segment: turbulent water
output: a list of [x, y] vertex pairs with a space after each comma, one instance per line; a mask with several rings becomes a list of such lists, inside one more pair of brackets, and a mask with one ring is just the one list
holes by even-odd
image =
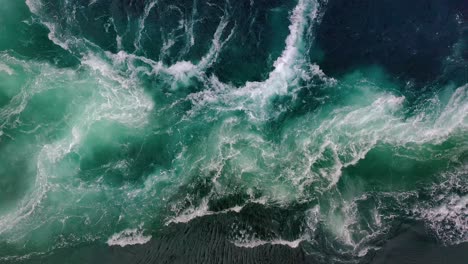
[[[223, 217], [225, 239], [234, 246], [244, 248], [278, 245], [300, 248], [319, 263], [367, 262], [369, 255], [379, 251], [402, 223], [422, 222], [429, 235], [445, 246], [468, 242], [468, 97], [466, 31], [467, 8], [452, 1], [434, 1], [432, 8], [425, 6], [427, 1], [415, 1], [416, 8], [433, 10], [428, 16], [408, 13], [368, 18], [370, 29], [340, 38], [339, 33], [362, 24], [348, 24], [336, 10], [347, 10], [357, 20], [376, 10], [401, 10], [382, 0], [382, 7], [356, 15], [344, 1], [332, 0], [236, 0], [0, 0], [0, 262], [27, 262], [53, 255], [57, 251], [89, 245], [116, 247], [145, 244], [175, 225], [189, 225], [194, 219]], [[378, 33], [381, 39], [373, 42], [363, 39]], [[373, 44], [381, 46], [361, 52], [362, 46]], [[395, 46], [384, 44], [387, 36]], [[395, 31], [403, 28], [411, 33], [405, 34]]]

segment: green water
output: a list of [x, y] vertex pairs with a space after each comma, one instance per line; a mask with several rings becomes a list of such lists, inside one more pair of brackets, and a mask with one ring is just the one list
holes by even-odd
[[[230, 241], [241, 248], [271, 243], [304, 247], [309, 254], [320, 254], [318, 247], [337, 256], [350, 256], [356, 260], [379, 247], [395, 225], [403, 221], [424, 221], [430, 233], [445, 245], [467, 242], [468, 86], [462, 76], [416, 89], [391, 75], [378, 65], [365, 65], [333, 78], [326, 75], [313, 59], [315, 33], [327, 6], [311, 0], [264, 2], [142, 1], [129, 4], [125, 1], [2, 1], [0, 7], [0, 259], [19, 262], [60, 249], [95, 243], [108, 246], [144, 244], [173, 223], [185, 223], [199, 217], [232, 213], [242, 216], [231, 226]], [[272, 220], [260, 226], [249, 208], [253, 205], [265, 208], [259, 218]]]

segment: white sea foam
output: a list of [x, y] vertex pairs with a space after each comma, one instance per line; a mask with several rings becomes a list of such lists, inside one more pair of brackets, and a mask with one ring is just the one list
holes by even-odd
[[4, 72], [9, 75], [13, 75], [14, 74], [14, 70], [7, 65], [2, 63], [0, 63], [0, 72]]
[[45, 161], [41, 158], [45, 155], [42, 153], [47, 152], [47, 147], [44, 147], [39, 155], [37, 163], [37, 170], [35, 182], [33, 191], [24, 198], [20, 203], [17, 210], [4, 216], [0, 217], [0, 235], [16, 227], [17, 224], [31, 216], [35, 210], [40, 204], [43, 198], [47, 191], [48, 177], [46, 173], [46, 166]]
[[234, 245], [238, 247], [248, 248], [252, 248], [260, 246], [269, 244], [272, 245], [282, 245], [287, 246], [291, 248], [296, 248], [305, 240], [301, 238], [291, 241], [279, 239], [269, 240], [254, 240], [242, 242], [233, 242]]
[[[270, 98], [275, 95], [284, 95], [299, 89], [298, 83], [299, 79], [309, 80], [313, 76], [324, 79], [324, 75], [317, 65], [310, 64], [303, 54], [305, 51], [305, 36], [311, 32], [306, 32], [306, 28], [311, 28], [318, 16], [318, 4], [314, 1], [300, 0], [292, 12], [290, 18], [289, 34], [285, 41], [285, 48], [280, 57], [278, 57], [274, 63], [274, 69], [270, 72], [268, 77], [265, 81], [257, 82], [247, 82], [243, 87], [231, 87], [231, 85], [222, 83], [216, 78], [211, 78], [207, 81], [207, 85], [211, 90], [205, 90], [196, 95], [189, 95], [189, 99], [194, 100], [195, 108], [192, 112], [195, 112], [197, 107], [208, 104], [216, 104], [216, 108], [227, 111], [234, 110], [242, 110], [247, 111], [252, 120], [264, 120], [271, 116], [272, 112], [267, 109]], [[227, 41], [230, 37], [220, 44], [217, 44], [220, 34], [217, 32], [222, 32], [228, 23], [221, 21], [214, 39], [212, 47], [210, 51], [202, 60], [198, 65], [200, 69], [205, 69], [208, 61], [215, 61], [217, 54], [221, 48], [223, 43]], [[331, 82], [332, 84], [332, 79], [325, 78]]]
[[431, 208], [421, 210], [421, 214], [424, 219], [426, 219], [427, 223], [430, 227], [444, 243], [451, 244], [457, 244], [468, 241], [468, 195], [460, 196], [455, 194], [451, 194], [442, 205]]
[[90, 0], [88, 6], [90, 6], [97, 3], [98, 0]]
[[185, 23], [186, 25], [185, 29], [186, 35], [189, 40], [187, 43], [186, 50], [187, 50], [195, 44], [194, 28], [195, 22], [195, 18], [197, 14], [197, 0], [194, 0], [193, 3], [193, 7], [191, 15], [191, 20]]
[[230, 212], [233, 212], [238, 213], [242, 210], [244, 206], [240, 206], [236, 205], [236, 206], [219, 211], [210, 211], [208, 205], [209, 200], [208, 199], [204, 199], [198, 207], [190, 207], [179, 214], [177, 216], [170, 219], [166, 222], [166, 226], [172, 223], [187, 223], [191, 221], [196, 218], [212, 215], [223, 214]]
[[187, 86], [190, 82], [191, 78], [200, 72], [196, 65], [194, 65], [190, 62], [186, 61], [181, 61], [172, 65], [164, 71], [167, 73], [173, 76], [174, 80], [174, 81], [171, 85], [173, 89], [177, 89], [181, 83]]
[[26, 0], [26, 3], [28, 7], [31, 12], [39, 17], [41, 21], [41, 23], [49, 29], [48, 38], [55, 44], [66, 50], [70, 51], [69, 43], [70, 39], [63, 40], [60, 35], [57, 24], [51, 21], [45, 19], [45, 17], [42, 12], [42, 10], [43, 4], [41, 0]]
[[[301, 67], [305, 66], [307, 63], [304, 59], [303, 53], [305, 48], [304, 38], [306, 28], [309, 23], [308, 19], [310, 15], [312, 22], [317, 17], [318, 9], [316, 1], [299, 0], [298, 3], [292, 12], [290, 19], [291, 23], [289, 27], [289, 32], [290, 32], [285, 41], [286, 45], [281, 55], [274, 63], [274, 69], [270, 74], [264, 85], [261, 93], [267, 96], [274, 94], [284, 94], [288, 92], [288, 89], [292, 81], [303, 71]], [[312, 70], [317, 73], [321, 73], [316, 68]]]
[[[56, 77], [66, 80], [73, 75], [73, 71], [60, 69], [57, 69], [45, 63], [41, 63], [19, 60], [5, 55], [1, 56], [13, 65], [20, 67], [28, 73], [30, 79], [27, 86], [21, 89], [18, 94], [13, 97], [6, 106], [0, 108], [0, 129], [4, 127], [14, 128], [20, 123], [19, 116], [26, 108], [31, 98], [43, 92], [55, 88], [50, 82], [54, 82]], [[55, 161], [55, 157], [58, 155], [57, 150], [66, 149], [66, 145], [61, 145], [64, 141], [60, 141], [56, 144], [45, 144], [37, 154], [37, 160], [31, 160], [35, 162], [36, 170], [34, 186], [17, 205], [18, 209], [0, 217], [0, 234], [16, 228], [20, 222], [31, 216], [36, 209], [41, 203], [48, 189], [48, 179], [51, 175], [50, 168], [50, 163]], [[36, 129], [41, 126], [39, 124]]]
[[32, 13], [37, 13], [39, 8], [41, 7], [42, 3], [41, 1], [30, 0], [26, 0], [26, 4]]
[[188, 72], [196, 70], [194, 69], [197, 67], [190, 62], [186, 61], [180, 61], [175, 64], [171, 65], [167, 70], [168, 73], [179, 79], [183, 79], [180, 77], [185, 76], [186, 76]]
[[138, 30], [134, 43], [135, 50], [137, 51], [141, 49], [141, 39], [143, 31], [145, 26], [145, 22], [151, 11], [154, 8], [158, 1], [156, 0], [152, 1], [151, 1], [145, 6], [144, 11], [142, 16], [139, 20], [139, 25]]
[[173, 218], [166, 222], [166, 225], [173, 223], [187, 223], [196, 218], [204, 216], [212, 215], [215, 212], [209, 211], [208, 204], [208, 199], [203, 199], [200, 206], [196, 207], [191, 207], [185, 210], [177, 216]]
[[[122, 76], [119, 72], [114, 69], [110, 63], [93, 54], [89, 54], [82, 60], [82, 64], [86, 65], [108, 79], [108, 81], [102, 81], [98, 92], [105, 101], [101, 102], [97, 100], [86, 108], [87, 115], [92, 119], [89, 121], [97, 121], [102, 119], [113, 120], [121, 123], [139, 127], [146, 124], [149, 111], [153, 109], [154, 105], [153, 101], [148, 97], [135, 79]], [[127, 59], [122, 51], [115, 58], [117, 61]], [[120, 85], [114, 85], [113, 81]]]
[[69, 48], [68, 40], [64, 41], [61, 40], [57, 35], [57, 33], [58, 35], [56, 26], [54, 23], [48, 22], [43, 21], [42, 23], [49, 29], [48, 38], [55, 44], [59, 46], [65, 50], [70, 51], [70, 46]]
[[140, 228], [136, 228], [134, 229], [126, 229], [120, 232], [113, 235], [107, 240], [107, 244], [110, 246], [117, 246], [124, 247], [129, 245], [144, 244], [150, 241], [152, 237], [151, 235], [146, 235], [145, 237], [143, 230], [139, 229]]
[[290, 34], [288, 36], [286, 40], [286, 46], [282, 54], [274, 63], [275, 70], [270, 74], [270, 78], [277, 77], [273, 75], [280, 75], [285, 78], [290, 79], [294, 74], [294, 73], [291, 67], [297, 62], [298, 58], [302, 53], [303, 45], [303, 38], [307, 23], [306, 16], [312, 14], [314, 20], [317, 13], [317, 7], [313, 7], [312, 10], [309, 5], [316, 5], [315, 1], [299, 0], [298, 3], [294, 9], [290, 18], [291, 22], [289, 29]]
[[213, 38], [211, 47], [207, 54], [203, 57], [197, 65], [198, 69], [202, 71], [211, 66], [216, 60], [220, 52], [224, 45], [228, 42], [235, 32], [235, 28], [233, 28], [228, 36], [223, 40], [221, 38], [229, 22], [229, 17], [225, 14], [221, 19], [215, 32]]
[[[305, 128], [309, 126], [304, 118], [303, 123], [295, 125], [293, 131], [306, 131], [304, 137], [296, 138], [297, 146], [305, 157], [297, 171], [303, 166], [304, 174], [294, 174], [295, 182], [310, 183], [307, 179], [313, 179], [318, 177], [328, 179], [330, 183], [329, 188], [335, 185], [340, 178], [342, 169], [354, 165], [366, 156], [369, 151], [379, 142], [383, 142], [391, 144], [404, 146], [411, 143], [422, 144], [426, 143], [439, 144], [445, 140], [454, 132], [466, 130], [467, 126], [468, 102], [468, 85], [456, 88], [447, 103], [438, 114], [434, 112], [433, 117], [422, 118], [417, 116], [404, 120], [399, 113], [403, 108], [405, 97], [388, 94], [383, 94], [375, 99], [370, 105], [354, 109], [345, 107], [334, 111], [334, 115], [322, 121], [318, 128], [311, 128], [309, 133]], [[315, 164], [321, 164], [325, 161], [331, 161], [332, 166], [324, 167], [320, 165], [320, 169], [314, 169]]]
[[[465, 165], [453, 171], [447, 172], [440, 175], [443, 180], [440, 184], [435, 184], [431, 189], [431, 194], [432, 198], [430, 202], [417, 203], [412, 210], [416, 217], [424, 220], [430, 230], [440, 239], [442, 243], [450, 245], [468, 242], [468, 197], [467, 193], [468, 189], [467, 185], [468, 165]], [[453, 188], [459, 190], [458, 192], [453, 192]]]
[[[307, 185], [313, 183], [317, 177], [328, 179], [329, 183], [328, 190], [336, 185], [340, 178], [342, 169], [356, 164], [362, 159], [380, 142], [403, 147], [410, 143], [421, 144], [425, 143], [438, 144], [444, 141], [454, 133], [462, 133], [466, 130], [467, 100], [467, 85], [454, 89], [450, 98], [445, 104], [441, 103], [441, 111], [432, 113], [426, 113], [426, 118], [414, 117], [404, 118], [402, 114], [406, 98], [376, 89], [369, 98], [374, 99], [360, 105], [351, 104], [337, 109], [324, 119], [320, 120], [317, 127], [311, 127], [310, 122], [313, 117], [304, 118], [297, 124], [292, 125], [285, 133], [292, 133], [297, 143], [294, 148], [299, 152], [280, 154], [281, 158], [291, 162], [289, 170], [285, 169], [285, 174], [296, 185]], [[371, 240], [387, 231], [386, 220], [377, 207], [372, 209], [368, 222], [368, 226], [359, 226], [360, 213], [357, 207], [357, 200], [347, 201], [337, 201], [334, 213], [330, 213], [329, 228], [341, 242], [353, 248], [353, 254], [364, 256], [368, 251], [376, 248], [368, 245]], [[461, 241], [467, 240], [462, 234], [466, 233], [466, 223], [462, 217], [467, 214], [460, 208], [466, 208], [466, 197], [455, 197], [452, 202], [433, 209], [427, 209], [423, 215], [428, 218], [439, 215], [445, 221], [451, 218], [451, 230], [458, 230], [449, 234]], [[217, 131], [222, 139], [214, 140], [220, 145], [233, 145], [239, 132], [234, 130], [233, 135], [229, 132]], [[232, 151], [221, 153], [220, 163], [226, 158], [230, 157], [230, 166], [235, 165], [233, 157], [238, 150], [232, 149]], [[239, 160], [239, 167], [247, 169], [254, 165], [255, 161]], [[203, 103], [209, 103], [216, 100], [215, 95], [206, 92], [203, 97], [209, 99]], [[267, 241], [247, 240], [252, 241], [251, 246], [266, 244]], [[190, 216], [199, 216], [213, 213], [207, 210]], [[435, 221], [437, 228], [445, 228], [442, 221]], [[223, 92], [226, 87], [219, 83], [217, 90]], [[223, 166], [215, 162], [219, 168]], [[304, 132], [304, 138], [299, 136]], [[289, 140], [284, 143], [289, 144]], [[302, 190], [307, 188], [298, 188]]]

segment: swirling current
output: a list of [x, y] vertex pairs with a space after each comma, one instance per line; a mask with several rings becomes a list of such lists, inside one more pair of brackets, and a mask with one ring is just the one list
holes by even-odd
[[465, 1], [434, 1], [252, 0], [0, 0], [0, 263], [372, 263], [391, 263], [391, 244], [408, 230], [417, 229], [431, 245], [444, 248], [465, 247], [468, 240], [468, 93], [467, 7]]

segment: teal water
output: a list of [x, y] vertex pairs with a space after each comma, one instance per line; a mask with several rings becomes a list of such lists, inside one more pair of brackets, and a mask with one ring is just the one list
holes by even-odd
[[452, 17], [460, 36], [455, 38], [437, 76], [430, 81], [420, 82], [396, 76], [391, 67], [375, 63], [358, 63], [333, 75], [323, 71], [319, 65], [328, 58], [316, 37], [332, 1], [216, 1], [34, 0], [20, 1], [0, 0], [0, 260], [20, 263], [84, 245], [119, 247], [144, 244], [159, 237], [171, 226], [188, 224], [198, 218], [231, 216], [225, 231], [228, 241], [237, 247], [252, 248], [263, 245], [281, 245], [303, 249], [307, 254], [322, 256], [325, 262], [362, 262], [368, 254], [378, 251], [401, 223], [421, 220], [429, 234], [443, 245], [457, 245], [468, 241], [468, 177], [468, 87], [466, 75], [465, 21], [462, 13]]

